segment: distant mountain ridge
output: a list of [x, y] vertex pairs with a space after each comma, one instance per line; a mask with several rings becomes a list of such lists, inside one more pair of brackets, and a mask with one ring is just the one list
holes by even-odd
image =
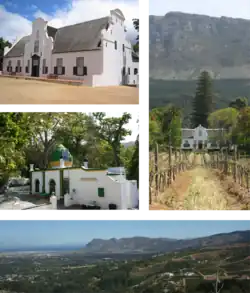
[[236, 232], [218, 234], [200, 238], [181, 240], [165, 238], [156, 238], [140, 237], [124, 238], [118, 239], [114, 238], [106, 240], [102, 239], [94, 239], [88, 243], [82, 251], [86, 253], [141, 253], [164, 252], [169, 252], [189, 248], [199, 248], [213, 246], [220, 246], [229, 244], [242, 243], [250, 243], [250, 230], [245, 231], [234, 231]]
[[150, 77], [155, 79], [176, 80], [188, 80], [197, 79], [201, 71], [205, 70], [209, 71], [214, 78], [218, 79], [245, 78], [250, 77], [250, 20], [237, 19], [226, 17], [212, 17], [204, 15], [189, 14], [177, 12], [171, 12], [163, 16], [156, 16], [152, 15], [149, 17], [150, 67]]

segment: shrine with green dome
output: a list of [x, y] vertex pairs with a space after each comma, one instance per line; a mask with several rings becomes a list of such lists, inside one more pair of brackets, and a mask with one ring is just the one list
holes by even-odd
[[52, 153], [49, 159], [49, 168], [60, 168], [60, 160], [63, 159], [64, 161], [64, 166], [67, 167], [72, 167], [73, 165], [73, 158], [71, 154], [68, 149], [61, 144], [59, 145], [57, 145], [55, 149]]

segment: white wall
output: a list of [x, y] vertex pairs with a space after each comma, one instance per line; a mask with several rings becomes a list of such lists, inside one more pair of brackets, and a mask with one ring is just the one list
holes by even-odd
[[41, 172], [37, 172], [37, 171], [35, 172], [30, 173], [32, 174], [32, 177], [31, 182], [32, 186], [31, 191], [32, 189], [32, 194], [35, 194], [36, 193], [35, 188], [35, 182], [37, 178], [40, 182], [39, 190], [40, 194], [42, 192], [43, 182], [43, 174], [42, 170]]
[[[46, 66], [48, 66], [48, 75], [51, 71], [51, 59], [53, 44], [53, 39], [47, 35], [47, 22], [40, 18], [38, 18], [33, 22], [32, 27], [32, 33], [30, 37], [30, 40], [25, 46], [24, 64], [25, 64], [23, 73], [26, 75], [30, 76], [31, 75], [32, 65], [32, 58], [31, 60], [32, 55], [36, 54], [41, 57], [40, 58], [40, 66], [39, 75], [42, 76], [44, 75], [42, 73], [43, 59], [46, 59]], [[39, 52], [37, 53], [34, 52], [34, 43], [36, 39], [36, 35], [38, 30], [39, 32]], [[25, 74], [25, 67], [27, 66], [28, 60], [30, 60], [30, 64], [29, 73]]]
[[[52, 57], [52, 73], [54, 72], [54, 68], [56, 65], [56, 59], [59, 58], [63, 58], [63, 65], [65, 68], [65, 75], [61, 75], [57, 76], [61, 79], [78, 80], [83, 80], [83, 84], [90, 85], [92, 85], [93, 75], [98, 77], [102, 75], [103, 73], [103, 54], [102, 50], [97, 50], [93, 51], [89, 51], [79, 52], [67, 53], [53, 54]], [[76, 58], [78, 57], [84, 57], [84, 64], [87, 68], [87, 76], [79, 76], [73, 75], [73, 69], [76, 65]]]
[[4, 74], [8, 74], [7, 69], [8, 64], [9, 60], [11, 60], [12, 72], [15, 72], [15, 69], [17, 65], [18, 60], [22, 61], [21, 62], [22, 72], [20, 73], [16, 73], [16, 75], [22, 75], [24, 71], [25, 73], [24, 62], [24, 58], [22, 57], [14, 57], [10, 58], [4, 58], [3, 61], [3, 72]]
[[[64, 177], [68, 177], [69, 172], [70, 184], [70, 195], [77, 199], [78, 204], [87, 204], [92, 201], [96, 201], [100, 205], [102, 209], [108, 209], [109, 204], [113, 203], [117, 205], [117, 208], [120, 208], [121, 205], [120, 200], [120, 192], [121, 188], [119, 183], [114, 181], [106, 175], [106, 171], [85, 171], [81, 169], [74, 169], [70, 170], [64, 170]], [[105, 196], [100, 198], [98, 195], [98, 188], [104, 188], [104, 192]], [[88, 179], [96, 179], [96, 181], [82, 181], [81, 178]], [[75, 193], [73, 193], [73, 189], [75, 189]]]
[[45, 174], [45, 193], [49, 193], [50, 189], [49, 183], [52, 178], [56, 183], [55, 194], [58, 200], [60, 199], [60, 171], [58, 170], [54, 170], [52, 171], [46, 171]]
[[[132, 46], [130, 42], [126, 39], [126, 35], [124, 22], [117, 14], [111, 14], [113, 24], [110, 25], [108, 30], [104, 29], [102, 32], [103, 37], [103, 41], [102, 45], [104, 54], [104, 72], [103, 81], [102, 81], [104, 85], [118, 85], [122, 84], [122, 70], [125, 65], [126, 71], [126, 77], [128, 82], [135, 80], [128, 75], [128, 68], [130, 68], [130, 73], [133, 74], [134, 70], [133, 71], [134, 66], [139, 66], [132, 62]], [[117, 50], [115, 50], [114, 42], [117, 41]], [[125, 52], [123, 52], [123, 43], [125, 46]]]

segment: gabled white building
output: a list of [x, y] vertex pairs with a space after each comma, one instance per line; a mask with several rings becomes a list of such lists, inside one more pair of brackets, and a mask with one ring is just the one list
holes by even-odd
[[220, 149], [221, 145], [224, 135], [224, 130], [222, 129], [207, 129], [199, 125], [198, 127], [193, 129], [183, 128], [182, 131], [182, 139], [181, 148], [184, 149], [190, 149], [194, 150], [201, 149], [209, 149], [213, 150]]
[[3, 74], [12, 74], [46, 78], [51, 77], [70, 80], [80, 80], [83, 84], [93, 86], [138, 85], [139, 56], [133, 50], [132, 43], [126, 39], [127, 35], [124, 23], [126, 19], [120, 9], [111, 10], [109, 16], [102, 18], [64, 27], [57, 29], [49, 26], [47, 22], [41, 18], [36, 19], [32, 25], [32, 34], [16, 41], [11, 48], [5, 48], [3, 66]]

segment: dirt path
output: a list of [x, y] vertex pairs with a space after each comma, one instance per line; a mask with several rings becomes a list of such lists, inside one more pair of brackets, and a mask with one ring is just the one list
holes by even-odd
[[191, 154], [195, 168], [179, 175], [176, 180], [163, 194], [159, 195], [157, 200], [150, 207], [151, 210], [219, 210], [240, 210], [245, 208], [244, 204], [240, 201], [238, 197], [228, 193], [226, 182], [222, 180], [218, 171], [202, 168], [202, 157], [198, 155], [195, 156]]
[[32, 80], [16, 79], [1, 77], [0, 80], [0, 104], [139, 104], [139, 90], [138, 88], [122, 86], [106, 87], [98, 87], [94, 88], [85, 86], [79, 86], [65, 85]]

